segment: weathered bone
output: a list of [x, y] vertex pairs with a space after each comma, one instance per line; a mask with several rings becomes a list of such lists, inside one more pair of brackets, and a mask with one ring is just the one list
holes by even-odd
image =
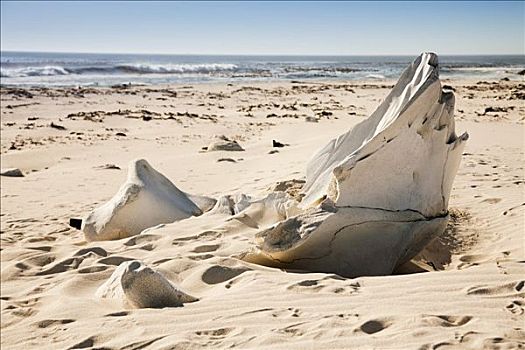
[[371, 116], [346, 133], [331, 141], [314, 156], [307, 166], [307, 181], [304, 188], [305, 196], [299, 205], [304, 209], [303, 213], [285, 220], [258, 234], [259, 244], [256, 250], [247, 254], [244, 260], [267, 265], [337, 273], [346, 276], [389, 274], [399, 265], [413, 257], [434, 237], [444, 231], [448, 218], [448, 201], [454, 177], [457, 171], [468, 134], [456, 137], [453, 118], [454, 100], [453, 93], [442, 91], [438, 75], [438, 62], [436, 54], [426, 53], [418, 57], [405, 71], [389, 95]]
[[82, 227], [87, 241], [109, 240], [127, 237], [138, 234], [145, 229], [163, 223], [169, 223], [190, 217], [200, 215], [214, 206], [216, 200], [205, 197], [188, 195], [182, 192], [165, 177], [150, 166], [148, 162], [142, 159], [130, 162], [127, 181], [121, 187], [115, 196], [110, 200], [90, 213], [84, 221]]
[[164, 276], [141, 263], [135, 260], [121, 263], [106, 282], [97, 289], [95, 297], [118, 300], [123, 306], [128, 306], [136, 308], [156, 308], [181, 306], [185, 303], [197, 301], [198, 299], [187, 294], [179, 290], [169, 281]]

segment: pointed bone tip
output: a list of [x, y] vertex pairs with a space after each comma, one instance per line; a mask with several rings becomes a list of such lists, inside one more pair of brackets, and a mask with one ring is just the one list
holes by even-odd
[[141, 159], [135, 159], [131, 161], [130, 160], [128, 171], [128, 176], [134, 175], [139, 177], [140, 178], [151, 175], [154, 171], [154, 169], [145, 159], [139, 158]]
[[425, 52], [420, 55], [430, 66], [437, 68], [438, 66], [438, 55], [432, 52]]
[[150, 167], [150, 165], [145, 159], [141, 158], [137, 159], [135, 159], [131, 161], [130, 162], [130, 168], [135, 167]]

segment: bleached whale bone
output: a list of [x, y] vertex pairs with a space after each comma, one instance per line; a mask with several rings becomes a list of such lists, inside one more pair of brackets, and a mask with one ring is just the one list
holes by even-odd
[[184, 219], [193, 216], [197, 216], [210, 209], [215, 205], [215, 200], [207, 197], [189, 195], [181, 191], [165, 177], [154, 169], [146, 160], [140, 159], [131, 161], [129, 165], [127, 179], [113, 198], [101, 206], [92, 211], [82, 222], [82, 227], [86, 240], [93, 241], [118, 239], [135, 235], [147, 228]]
[[332, 140], [313, 157], [307, 166], [307, 180], [303, 190], [305, 195], [299, 205], [305, 212], [289, 218], [257, 234], [258, 247], [244, 256], [245, 260], [266, 265], [326, 272], [335, 272], [345, 276], [389, 274], [399, 265], [412, 258], [434, 237], [444, 231], [448, 218], [448, 202], [453, 180], [457, 171], [468, 134], [456, 137], [453, 117], [454, 93], [442, 91], [438, 75], [438, 57], [432, 53], [423, 53], [403, 73], [391, 92], [370, 117], [346, 133]]
[[185, 303], [198, 301], [198, 299], [187, 294], [179, 290], [169, 281], [164, 276], [148, 267], [138, 260], [122, 262], [106, 282], [97, 289], [95, 296], [101, 298], [114, 299], [122, 303], [123, 306], [128, 306], [138, 308], [151, 308], [174, 307], [181, 306]]
[[469, 138], [467, 133], [458, 138], [454, 130], [453, 110], [455, 102], [453, 92], [442, 92], [438, 74], [438, 57], [432, 53], [423, 53], [404, 72], [388, 96], [368, 119], [360, 123], [348, 132], [331, 141], [313, 157], [307, 166], [307, 180], [304, 189], [306, 195], [302, 202], [303, 208], [314, 204], [326, 196], [331, 198], [338, 206], [356, 206], [382, 208], [393, 210], [412, 209], [428, 215], [446, 212], [453, 179], [459, 166], [464, 143]]

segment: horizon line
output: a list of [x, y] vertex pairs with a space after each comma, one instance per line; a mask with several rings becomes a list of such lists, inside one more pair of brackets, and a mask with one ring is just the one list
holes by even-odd
[[[427, 52], [436, 52], [432, 51], [423, 51], [419, 53], [414, 53], [392, 54], [387, 53], [377, 54], [338, 54], [316, 53], [299, 53], [295, 54], [283, 53], [265, 53], [261, 54], [251, 53], [169, 53], [147, 52], [105, 52], [83, 51], [45, 51], [23, 50], [4, 50], [0, 49], [0, 53], [33, 53], [56, 54], [91, 54], [114, 55], [140, 55], [181, 56], [317, 56], [321, 57], [336, 56], [379, 56], [394, 56], [407, 57], [418, 56], [422, 53]], [[435, 53], [439, 56], [525, 56], [525, 53], [500, 53], [496, 54], [492, 53], [471, 53], [467, 54], [463, 53], [459, 54], [455, 53], [449, 53], [439, 54]]]

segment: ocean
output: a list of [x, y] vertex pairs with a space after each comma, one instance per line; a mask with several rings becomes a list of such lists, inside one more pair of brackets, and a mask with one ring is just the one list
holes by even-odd
[[[95, 54], [19, 52], [1, 52], [1, 72], [0, 83], [4, 85], [27, 86], [108, 86], [127, 83], [138, 84], [155, 84], [287, 80], [377, 80], [396, 79], [409, 62], [413, 60], [415, 56], [263, 56], [205, 55], [158, 55], [136, 54]], [[525, 68], [525, 55], [487, 55], [485, 56], [440, 56], [440, 73], [442, 78], [455, 79], [500, 79], [506, 77], [512, 80], [523, 80], [523, 76], [517, 74]]]

